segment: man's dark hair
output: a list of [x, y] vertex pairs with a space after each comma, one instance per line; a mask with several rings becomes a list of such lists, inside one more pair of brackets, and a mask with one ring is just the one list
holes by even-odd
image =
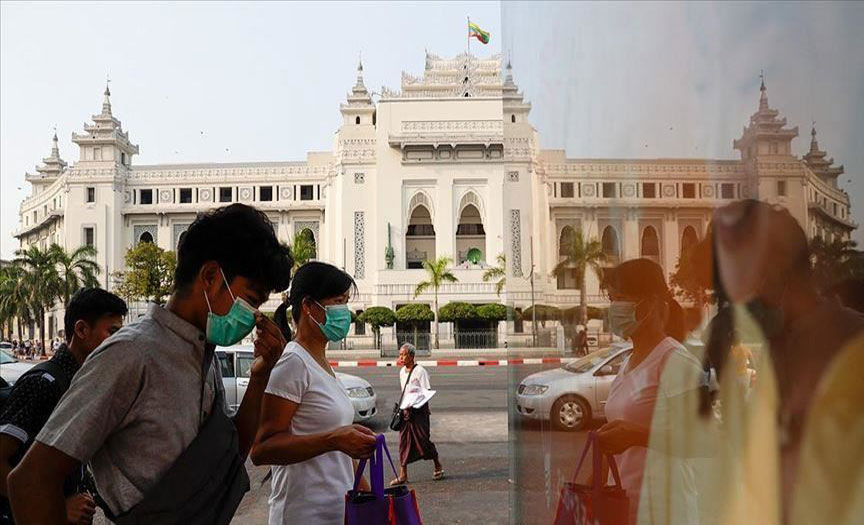
[[125, 301], [114, 294], [100, 288], [82, 288], [73, 295], [66, 307], [64, 319], [64, 327], [66, 343], [70, 342], [74, 334], [75, 325], [80, 319], [92, 325], [105, 315], [126, 315], [128, 310]]
[[298, 269], [292, 283], [288, 300], [295, 323], [299, 323], [303, 300], [307, 298], [318, 301], [341, 295], [350, 290], [356, 290], [356, 285], [352, 277], [342, 270], [332, 265], [317, 261], [309, 261]]
[[181, 292], [193, 283], [201, 267], [208, 261], [218, 262], [229, 283], [238, 275], [252, 280], [254, 286], [264, 292], [281, 291], [287, 288], [290, 282], [293, 263], [289, 248], [278, 241], [271, 222], [265, 214], [254, 208], [243, 204], [232, 204], [199, 215], [186, 232], [179, 244], [175, 280], [175, 289]]

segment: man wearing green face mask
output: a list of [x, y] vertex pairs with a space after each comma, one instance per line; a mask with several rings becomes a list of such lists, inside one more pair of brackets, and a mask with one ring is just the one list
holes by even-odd
[[[250, 483], [243, 465], [257, 430], [262, 396], [273, 367], [285, 343], [277, 327], [256, 310], [272, 293], [287, 288], [293, 263], [288, 248], [278, 242], [268, 217], [253, 208], [238, 203], [197, 217], [179, 244], [175, 289], [165, 307], [151, 305], [146, 316], [120, 330], [92, 353], [75, 377], [67, 393], [26, 456], [9, 478], [10, 497], [17, 523], [59, 523], [64, 517], [62, 481], [78, 461], [90, 463], [105, 514], [117, 523], [174, 523], [215, 524], [229, 523]], [[254, 359], [247, 391], [236, 414], [229, 414], [222, 390], [222, 378], [214, 358], [215, 346], [236, 344], [257, 327]]]

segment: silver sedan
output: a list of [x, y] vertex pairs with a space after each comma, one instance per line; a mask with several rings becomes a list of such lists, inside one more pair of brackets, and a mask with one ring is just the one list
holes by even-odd
[[[252, 345], [237, 345], [228, 348], [219, 347], [216, 353], [219, 360], [226, 400], [231, 410], [236, 410], [242, 401], [248, 386], [254, 350]], [[360, 422], [368, 420], [375, 416], [377, 412], [377, 396], [372, 387], [367, 381], [359, 377], [337, 372], [336, 376], [344, 386], [355, 411], [354, 422]]]
[[628, 343], [613, 343], [610, 347], [596, 351], [559, 368], [533, 374], [525, 378], [516, 389], [516, 408], [518, 413], [525, 418], [541, 420], [550, 420], [554, 427], [561, 430], [574, 431], [584, 429], [592, 419], [600, 419], [604, 417], [605, 406], [611, 384], [632, 349], [632, 345]]

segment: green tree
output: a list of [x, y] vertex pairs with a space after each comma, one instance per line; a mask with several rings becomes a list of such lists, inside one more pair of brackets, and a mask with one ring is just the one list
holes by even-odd
[[414, 298], [428, 289], [432, 289], [434, 296], [434, 307], [433, 311], [434, 319], [434, 348], [439, 349], [438, 294], [441, 285], [446, 282], [457, 282], [458, 280], [451, 272], [449, 266], [452, 262], [452, 258], [446, 257], [441, 257], [434, 261], [423, 261], [423, 267], [427, 273], [428, 280], [419, 283], [415, 289]]
[[62, 285], [62, 297], [64, 305], [68, 304], [70, 298], [80, 287], [99, 287], [97, 276], [101, 273], [101, 269], [94, 259], [97, 253], [95, 248], [91, 246], [81, 246], [70, 253], [57, 244], [53, 244], [49, 251], [55, 262]]
[[372, 327], [373, 333], [375, 337], [375, 348], [380, 348], [381, 340], [380, 331], [381, 327], [386, 327], [393, 326], [397, 320], [396, 313], [389, 308], [381, 306], [374, 306], [365, 310], [358, 318], [361, 322], [368, 324]]
[[713, 286], [712, 279], [712, 233], [709, 225], [708, 233], [704, 239], [694, 246], [682, 250], [674, 272], [670, 276], [669, 283], [676, 296], [685, 301], [700, 307], [708, 305], [713, 299], [711, 291]]
[[316, 257], [316, 248], [313, 235], [308, 229], [304, 229], [294, 237], [291, 248], [291, 253], [294, 263], [293, 272], [295, 272], [298, 268]]
[[507, 319], [508, 313], [508, 309], [505, 305], [499, 304], [485, 304], [477, 307], [476, 309], [478, 318], [493, 323], [493, 326], [499, 322]]
[[438, 313], [438, 320], [441, 322], [448, 322], [457, 323], [460, 321], [474, 320], [478, 318], [477, 306], [464, 302], [451, 302], [441, 307]]
[[41, 342], [43, 356], [46, 349], [45, 340], [45, 313], [62, 295], [63, 284], [58, 274], [54, 257], [50, 250], [43, 250], [34, 245], [25, 250], [21, 249], [16, 252], [16, 262], [21, 268], [23, 272], [20, 284], [25, 290], [26, 301], [32, 312], [38, 328]]
[[126, 271], [114, 273], [118, 280], [117, 291], [121, 296], [136, 300], [151, 301], [161, 305], [172, 291], [174, 283], [174, 273], [176, 266], [176, 256], [174, 252], [165, 250], [150, 242], [142, 242], [128, 250], [125, 256]]
[[20, 265], [14, 263], [0, 269], [0, 319], [8, 330], [8, 338], [12, 339], [13, 325], [17, 318], [18, 338], [20, 342], [23, 338], [23, 324], [32, 324], [33, 320], [28, 300], [27, 291], [23, 285], [23, 272]]
[[436, 317], [434, 313], [427, 304], [415, 303], [404, 305], [396, 310], [396, 318], [398, 323], [411, 326], [414, 334], [414, 343], [417, 344], [418, 338], [418, 330], [420, 325], [433, 321]]
[[496, 280], [496, 294], [500, 296], [506, 285], [506, 255], [501, 252], [496, 259], [498, 265], [487, 268], [482, 275], [482, 279], [484, 282], [488, 282], [492, 280]]
[[830, 242], [817, 237], [810, 242], [810, 250], [814, 281], [819, 289], [825, 290], [838, 283], [848, 279], [864, 279], [864, 252], [857, 250], [857, 242], [850, 240], [842, 240], [836, 239]]
[[580, 324], [585, 326], [587, 322], [587, 308], [586, 273], [589, 267], [600, 277], [602, 270], [602, 265], [607, 259], [600, 242], [595, 239], [586, 241], [580, 229], [575, 234], [572, 243], [565, 247], [564, 259], [556, 265], [552, 274], [557, 277], [571, 271], [575, 273], [576, 281], [580, 291]]

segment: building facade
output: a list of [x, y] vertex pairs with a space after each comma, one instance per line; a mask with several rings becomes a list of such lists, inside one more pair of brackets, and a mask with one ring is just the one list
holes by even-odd
[[[58, 244], [70, 249], [86, 243], [95, 247], [104, 287], [113, 288], [112, 273], [122, 270], [124, 253], [138, 242], [152, 242], [172, 251], [198, 212], [236, 201], [252, 205], [267, 213], [280, 239], [288, 242], [301, 233], [314, 239], [317, 258], [340, 266], [356, 278], [359, 292], [352, 300], [352, 309], [432, 301], [431, 292], [414, 297], [415, 285], [426, 278], [421, 262], [450, 256], [458, 282], [443, 285], [438, 302], [505, 303], [522, 310], [533, 302], [566, 308], [578, 305], [579, 295], [573, 275], [552, 276], [552, 271], [578, 230], [587, 238], [600, 240], [611, 262], [644, 255], [657, 261], [669, 272], [673, 270], [683, 247], [698, 242], [705, 233], [713, 209], [735, 199], [753, 197], [786, 206], [811, 237], [848, 239], [855, 226], [850, 217], [850, 198], [835, 183], [842, 170], [819, 149], [814, 128], [809, 151], [799, 158], [791, 145], [798, 131], [769, 106], [763, 83], [758, 108], [733, 144], [740, 160], [678, 159], [568, 159], [563, 151], [540, 149], [537, 133], [529, 119], [531, 109], [513, 80], [510, 64], [502, 68], [501, 57], [480, 58], [464, 54], [448, 60], [427, 53], [423, 75], [402, 74], [400, 90], [383, 89], [376, 101], [364, 84], [362, 64], [358, 66], [356, 83], [339, 109], [343, 118], [330, 152], [309, 152], [305, 161], [222, 164], [135, 165], [138, 149], [113, 113], [107, 87], [101, 111], [72, 141], [79, 147], [79, 160], [70, 166], [61, 159], [55, 136], [51, 155], [27, 178], [33, 194], [22, 202], [17, 233], [21, 246]], [[502, 254], [506, 256], [507, 291], [499, 296], [494, 282], [483, 282], [482, 275]], [[603, 305], [597, 277], [590, 274], [586, 288], [590, 304]], [[263, 308], [274, 309], [278, 300], [275, 296]]]

